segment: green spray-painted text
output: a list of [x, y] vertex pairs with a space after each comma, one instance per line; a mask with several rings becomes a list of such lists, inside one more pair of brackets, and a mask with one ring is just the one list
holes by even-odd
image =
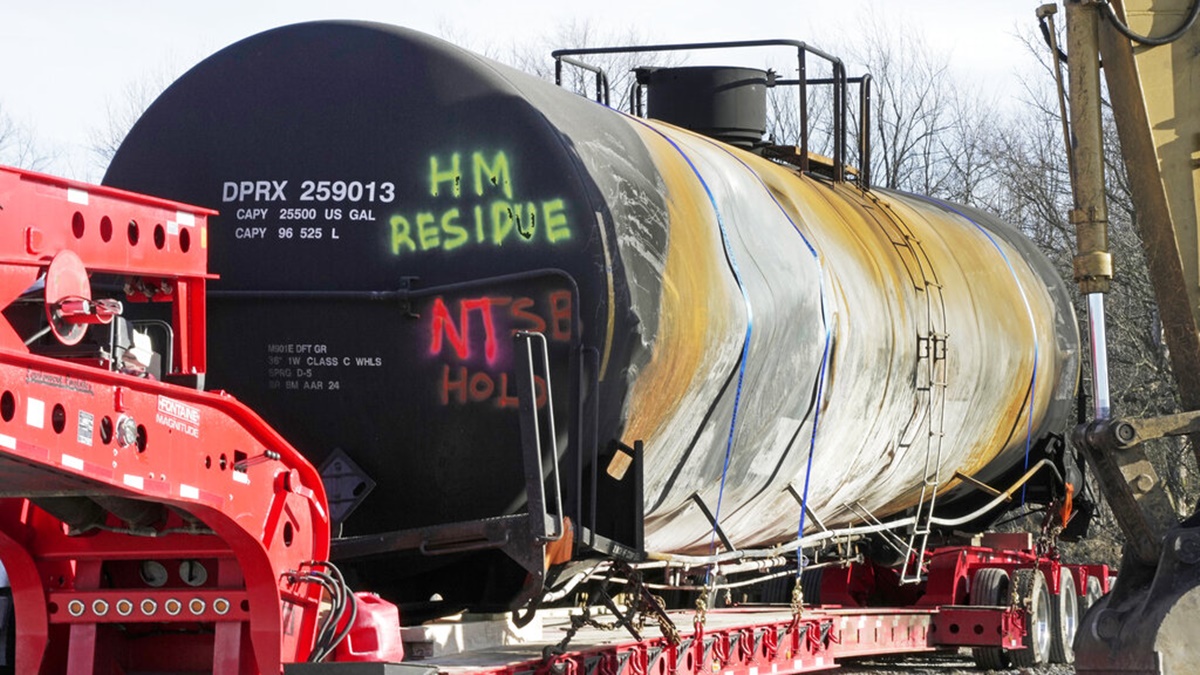
[[[429, 196], [436, 200], [455, 199], [457, 204], [446, 208], [433, 208], [402, 214], [393, 214], [389, 219], [391, 251], [395, 255], [439, 250], [449, 252], [465, 247], [483, 245], [502, 246], [509, 242], [557, 244], [572, 237], [567, 214], [567, 206], [562, 198], [535, 200], [515, 198], [510, 160], [504, 150], [489, 154], [477, 150], [468, 156], [457, 152], [446, 155], [434, 155], [429, 158]], [[464, 190], [464, 178], [469, 183]]]

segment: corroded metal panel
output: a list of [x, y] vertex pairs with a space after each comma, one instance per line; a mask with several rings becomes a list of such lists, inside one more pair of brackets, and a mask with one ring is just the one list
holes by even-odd
[[[810, 445], [814, 451], [809, 503], [825, 524], [844, 524], [868, 511], [882, 517], [916, 505], [926, 473], [926, 458], [934, 458], [941, 493], [955, 488], [955, 470], [989, 481], [1023, 460], [1028, 440], [1057, 430], [1074, 392], [1078, 340], [1062, 288], [1049, 289], [1046, 274], [1027, 260], [1038, 255], [1013, 229], [979, 213], [909, 195], [862, 191], [801, 176], [793, 170], [664, 125], [656, 126], [671, 147], [653, 154], [661, 174], [673, 176], [666, 192], [709, 211], [688, 214], [688, 225], [700, 218], [725, 239], [724, 275], [745, 297], [725, 295], [726, 315], [751, 317], [722, 327], [710, 323], [688, 337], [670, 335], [652, 347], [653, 359], [724, 329], [724, 350], [701, 360], [708, 387], [701, 399], [675, 375], [675, 413], [664, 417], [630, 416], [647, 445], [648, 546], [660, 550], [702, 550], [709, 545], [711, 526], [688, 497], [696, 490], [710, 506], [721, 502], [721, 525], [738, 546], [777, 541], [795, 533], [798, 509], [786, 486], [803, 486]], [[710, 279], [715, 270], [707, 263], [666, 268], [662, 317], [675, 314], [675, 299], [666, 289], [692, 285], [692, 274]], [[750, 327], [744, 374], [714, 367], [729, 361], [730, 344], [745, 338]], [[814, 407], [828, 329], [829, 351], [819, 405]], [[658, 401], [669, 386], [644, 393], [634, 384], [630, 410], [648, 393]], [[710, 262], [717, 244], [711, 234], [706, 257], [688, 257]], [[697, 434], [694, 418], [703, 411], [708, 413]], [[721, 386], [741, 376], [743, 389]], [[670, 246], [680, 221], [672, 218]], [[685, 490], [670, 480], [687, 479]]]

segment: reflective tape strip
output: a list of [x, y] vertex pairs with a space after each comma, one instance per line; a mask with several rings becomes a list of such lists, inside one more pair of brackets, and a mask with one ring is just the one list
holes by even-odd
[[35, 398], [28, 398], [27, 402], [26, 421], [27, 425], [39, 429], [44, 429], [45, 404], [43, 401]]

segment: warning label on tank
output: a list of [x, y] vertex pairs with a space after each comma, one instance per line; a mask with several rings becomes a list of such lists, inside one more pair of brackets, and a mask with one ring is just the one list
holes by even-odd
[[343, 522], [355, 508], [359, 506], [376, 486], [376, 482], [341, 449], [335, 449], [320, 467], [319, 472], [326, 491], [331, 519], [336, 523]]
[[170, 429], [180, 431], [195, 438], [199, 438], [200, 414], [200, 409], [183, 402], [160, 395], [158, 401], [156, 419], [157, 423]]

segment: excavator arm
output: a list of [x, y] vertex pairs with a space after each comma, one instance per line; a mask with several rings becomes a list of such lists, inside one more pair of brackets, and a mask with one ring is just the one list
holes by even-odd
[[[1190, 672], [1200, 660], [1200, 641], [1195, 640], [1194, 625], [1200, 614], [1200, 532], [1195, 515], [1181, 523], [1141, 444], [1165, 436], [1189, 436], [1200, 458], [1200, 252], [1196, 192], [1200, 174], [1200, 31], [1194, 28], [1200, 0], [1068, 0], [1066, 4], [1070, 83], [1071, 158], [1074, 208], [1070, 216], [1078, 234], [1074, 276], [1088, 302], [1093, 372], [1093, 419], [1076, 430], [1075, 440], [1088, 459], [1127, 539], [1120, 580], [1115, 590], [1091, 608], [1081, 623], [1076, 646], [1078, 673], [1151, 673]], [[1100, 119], [1100, 73], [1104, 76], [1123, 155], [1170, 358], [1185, 413], [1149, 419], [1120, 419], [1108, 405], [1103, 303], [1113, 272], [1108, 246]]]

